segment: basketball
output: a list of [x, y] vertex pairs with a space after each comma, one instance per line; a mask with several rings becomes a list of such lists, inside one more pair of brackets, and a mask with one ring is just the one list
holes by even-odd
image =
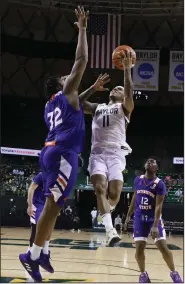
[[119, 54], [123, 51], [129, 53], [131, 52], [132, 54], [132, 68], [133, 68], [136, 62], [136, 54], [134, 50], [129, 46], [125, 45], [121, 45], [123, 46], [119, 46], [113, 51], [112, 55], [112, 59], [113, 63], [118, 69], [123, 70], [124, 70], [124, 68], [123, 64], [120, 59], [121, 58], [121, 54]]

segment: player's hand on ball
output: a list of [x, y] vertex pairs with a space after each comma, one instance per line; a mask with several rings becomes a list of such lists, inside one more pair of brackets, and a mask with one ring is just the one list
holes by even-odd
[[33, 216], [34, 213], [33, 208], [32, 206], [28, 206], [27, 211], [27, 213], [30, 217]]
[[110, 80], [109, 76], [106, 72], [105, 74], [102, 75], [101, 73], [100, 75], [94, 84], [93, 87], [95, 90], [96, 91], [108, 91], [109, 89], [104, 87], [104, 85], [108, 83]]
[[132, 67], [132, 63], [133, 65], [132, 60], [132, 53], [130, 52], [126, 52], [122, 51], [121, 54], [121, 60], [124, 67], [124, 69], [131, 69]]
[[153, 226], [151, 230], [151, 235], [153, 240], [154, 239], [159, 237], [159, 232], [158, 227], [154, 226]]
[[79, 5], [77, 9], [75, 9], [75, 13], [78, 21], [74, 23], [76, 24], [79, 29], [83, 28], [87, 28], [87, 21], [89, 13], [89, 11], [85, 12], [83, 6], [80, 7]]

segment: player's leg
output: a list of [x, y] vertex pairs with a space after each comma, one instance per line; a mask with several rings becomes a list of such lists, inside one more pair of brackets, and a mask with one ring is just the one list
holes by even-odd
[[[50, 262], [50, 255], [49, 244], [51, 236], [53, 230], [53, 226], [50, 226], [50, 229], [48, 229], [47, 236], [45, 239], [44, 243], [42, 247], [42, 249], [39, 256], [40, 258], [39, 262], [41, 267], [48, 272], [53, 273], [54, 273], [54, 270]], [[35, 218], [37, 225], [36, 229], [38, 227], [40, 223], [39, 221], [41, 217], [42, 213], [44, 209], [44, 205], [43, 207], [38, 208], [37, 212], [36, 210]], [[35, 233], [34, 244], [36, 239], [36, 234]], [[31, 250], [32, 254], [33, 254], [32, 248]], [[39, 229], [42, 230], [42, 229], [43, 228]], [[47, 203], [47, 198], [46, 201]], [[56, 218], [55, 221], [56, 223]], [[37, 229], [36, 230], [37, 232]]]
[[142, 240], [138, 241], [140, 240], [135, 240], [136, 244], [136, 249], [135, 258], [137, 262], [141, 273], [144, 273], [145, 271], [145, 253], [144, 253], [146, 246], [146, 241]]
[[37, 209], [34, 205], [33, 208], [33, 213], [31, 217], [30, 218], [31, 230], [29, 244], [29, 249], [32, 247], [34, 240], [36, 232], [36, 213]]
[[91, 178], [91, 181], [94, 187], [97, 199], [97, 204], [100, 211], [107, 235], [107, 239], [108, 245], [112, 246], [113, 245], [120, 240], [115, 229], [114, 230], [110, 211], [110, 205], [107, 199], [107, 179], [106, 177], [107, 173], [107, 169], [104, 161], [102, 155], [98, 155], [94, 154], [90, 156], [89, 163], [89, 167], [88, 167]]
[[92, 177], [91, 175], [91, 181], [95, 190], [97, 201], [98, 208], [100, 211], [102, 215], [103, 215], [110, 212], [110, 207], [107, 198], [107, 181], [106, 177], [102, 174], [96, 174], [93, 173]]
[[110, 211], [110, 207], [109, 203], [107, 199], [107, 182], [106, 177], [102, 174], [95, 174], [94, 175], [95, 171], [93, 171], [93, 173], [91, 177], [91, 181], [94, 187], [96, 195], [98, 208], [99, 209], [102, 216], [104, 227], [105, 225], [106, 232], [108, 232], [113, 229], [112, 219], [111, 216]]
[[141, 217], [135, 217], [134, 220], [134, 239], [136, 247], [135, 259], [136, 259], [139, 268], [141, 273], [139, 279], [139, 283], [149, 283], [151, 282], [145, 268], [145, 251], [147, 240], [150, 230], [150, 226], [147, 224], [141, 221]]
[[89, 159], [89, 164], [88, 169], [91, 177], [91, 181], [95, 190], [97, 200], [98, 208], [99, 209], [101, 214], [103, 215], [109, 213], [110, 213], [110, 207], [107, 198], [107, 168], [103, 159], [103, 157], [100, 153], [100, 155], [96, 154], [91, 154], [90, 158]]
[[[44, 157], [44, 165], [47, 171], [46, 183], [45, 188], [46, 193], [44, 194], [48, 197], [45, 204], [44, 209], [39, 219], [37, 226], [36, 235], [33, 246], [30, 251], [32, 255], [20, 255], [20, 260], [23, 265], [34, 279], [36, 281], [41, 281], [42, 279], [39, 269], [39, 265], [42, 260], [41, 251], [45, 241], [48, 239], [48, 235], [53, 231], [55, 225], [56, 219], [63, 205], [65, 199], [70, 193], [76, 181], [78, 169], [78, 156], [75, 152], [71, 151], [66, 152], [62, 151], [60, 146], [55, 146], [53, 147], [49, 147], [45, 150]], [[47, 263], [44, 264], [47, 266]]]
[[[20, 253], [19, 258], [22, 264], [29, 274], [35, 281], [36, 282], [40, 282], [42, 281], [42, 277], [39, 270], [39, 265], [49, 272], [53, 273], [54, 271], [50, 263], [49, 256], [49, 254], [45, 256], [42, 252], [42, 249], [48, 236], [48, 231], [49, 231], [54, 228], [56, 218], [54, 216], [56, 211], [59, 212], [59, 207], [56, 209], [56, 204], [52, 205], [50, 205], [51, 201], [50, 203], [51, 198], [47, 198], [43, 211], [40, 217], [36, 227], [36, 234], [33, 245], [32, 246], [27, 254], [21, 254]], [[48, 214], [50, 214], [50, 217], [48, 217]]]
[[174, 283], [182, 283], [182, 280], [179, 274], [175, 269], [175, 265], [174, 263], [173, 256], [172, 252], [168, 249], [166, 239], [166, 235], [164, 227], [162, 220], [160, 220], [159, 223], [158, 227], [159, 231], [159, 238], [155, 240], [155, 243], [157, 247], [161, 253], [163, 257], [163, 258], [167, 265], [170, 270], [170, 275]]
[[114, 210], [119, 201], [123, 186], [123, 175], [122, 173], [126, 166], [126, 161], [125, 156], [123, 150], [119, 149], [117, 150], [111, 150], [107, 151], [106, 159], [106, 163], [108, 168], [108, 178], [109, 182], [108, 187], [108, 197], [110, 205], [111, 210]]
[[31, 231], [29, 243], [30, 249], [32, 246], [35, 238], [36, 232], [36, 224], [31, 223]]
[[94, 174], [91, 176], [91, 180], [95, 190], [97, 199], [98, 209], [99, 209], [102, 216], [103, 224], [104, 224], [107, 235], [107, 244], [110, 246], [114, 246], [114, 244], [121, 240], [120, 239], [117, 233], [117, 232], [113, 226], [110, 210], [110, 205], [107, 198], [107, 181], [105, 177], [105, 176], [98, 174]]
[[[110, 210], [113, 211], [118, 203], [120, 199], [120, 196], [122, 191], [123, 185], [123, 181], [119, 180], [110, 180], [108, 188], [108, 198], [110, 206]], [[120, 172], [116, 172], [118, 173], [116, 174], [121, 173], [120, 178], [121, 178], [122, 173]], [[111, 179], [114, 177], [110, 177]]]
[[[34, 220], [32, 216], [30, 219], [31, 223], [31, 230], [29, 242], [29, 247], [27, 251], [28, 252], [32, 246], [33, 244], [36, 232], [36, 227], [35, 218]], [[28, 274], [26, 270], [25, 269], [26, 276], [28, 283], [33, 283], [34, 281], [34, 279]]]

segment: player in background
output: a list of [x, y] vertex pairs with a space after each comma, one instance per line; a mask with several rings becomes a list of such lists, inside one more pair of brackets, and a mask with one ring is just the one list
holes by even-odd
[[[35, 176], [29, 187], [28, 192], [28, 196], [27, 201], [28, 205], [27, 212], [30, 217], [31, 229], [30, 242], [29, 251], [31, 247], [32, 247], [34, 240], [36, 232], [36, 226], [38, 222], [40, 216], [45, 204], [46, 198], [44, 194], [43, 183], [43, 176], [41, 172]], [[45, 241], [43, 248], [41, 252], [42, 256], [40, 261], [40, 265], [44, 270], [45, 268], [45, 263], [47, 263], [49, 268], [50, 265], [50, 272], [53, 273], [54, 271], [50, 263], [50, 257], [49, 244], [50, 240], [49, 239]], [[29, 282], [34, 282], [33, 278], [29, 278]]]
[[91, 181], [94, 187], [96, 194], [98, 206], [102, 216], [107, 236], [107, 245], [112, 246], [121, 239], [120, 238], [112, 224], [111, 212], [115, 207], [119, 201], [121, 192], [123, 187], [123, 175], [122, 173], [126, 166], [126, 161], [125, 156], [132, 152], [132, 150], [126, 142], [126, 132], [127, 124], [129, 123], [131, 114], [134, 108], [133, 93], [133, 85], [131, 76], [132, 58], [131, 53], [123, 53], [122, 58], [123, 64], [125, 68], [124, 73], [124, 87], [120, 86], [115, 87], [110, 93], [109, 98], [109, 104], [99, 104], [86, 101], [95, 91], [101, 91], [108, 90], [103, 87], [105, 83], [109, 82], [109, 78], [107, 74], [99, 77], [95, 84], [79, 96], [83, 103], [84, 112], [93, 115], [92, 128], [92, 143], [91, 152], [89, 160], [89, 165], [88, 169], [91, 177]]
[[[84, 113], [79, 101], [78, 92], [78, 88], [87, 64], [88, 58], [87, 34], [86, 33], [88, 13], [84, 11], [83, 7], [79, 7], [75, 10], [78, 21], [76, 24], [79, 30], [78, 43], [76, 53], [75, 63], [69, 76], [63, 77], [53, 77], [47, 80], [45, 87], [45, 91], [48, 101], [45, 108], [44, 118], [49, 130], [45, 145], [40, 154], [40, 164], [44, 179], [44, 185], [45, 195], [47, 196], [45, 205], [37, 224], [36, 233], [33, 245], [27, 254], [22, 254], [18, 257], [24, 267], [33, 279], [37, 282], [41, 282], [42, 278], [39, 267], [42, 256], [41, 252], [45, 242], [50, 238], [56, 222], [57, 217], [65, 200], [69, 195], [76, 182], [78, 171], [78, 154], [83, 150], [85, 131]], [[47, 268], [47, 261], [45, 265]]]
[[139, 279], [139, 283], [149, 283], [150, 281], [148, 274], [145, 268], [145, 255], [144, 253], [148, 236], [151, 232], [152, 237], [154, 240], [157, 247], [160, 251], [163, 257], [163, 258], [170, 270], [170, 275], [174, 283], [182, 283], [180, 275], [175, 271], [175, 267], [172, 252], [168, 249], [166, 239], [166, 235], [161, 215], [162, 211], [163, 203], [166, 193], [166, 187], [163, 181], [156, 176], [156, 172], [158, 171], [158, 165], [156, 159], [150, 157], [145, 164], [145, 174], [137, 177], [134, 182], [134, 193], [127, 215], [125, 222], [125, 230], [132, 215], [134, 212], [134, 238], [136, 245], [136, 252], [135, 257], [139, 267], [141, 273]]

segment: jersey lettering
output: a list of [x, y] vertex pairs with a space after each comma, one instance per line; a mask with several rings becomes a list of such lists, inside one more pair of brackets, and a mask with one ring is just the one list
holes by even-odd
[[109, 115], [105, 115], [107, 116], [103, 116], [103, 127], [108, 127], [109, 125]]
[[125, 146], [127, 148], [123, 154], [127, 155], [132, 152], [131, 148], [129, 146], [126, 142], [126, 132], [125, 121], [124, 117], [125, 117], [121, 103], [116, 103], [118, 104], [109, 104], [111, 105], [100, 104], [97, 108], [95, 114], [93, 118], [92, 127], [92, 149], [96, 147], [104, 147], [105, 145], [113, 147], [113, 146], [118, 147], [122, 149], [121, 147]]
[[109, 109], [105, 108], [107, 109], [101, 109], [96, 111], [96, 116], [107, 114], [107, 115], [112, 114], [117, 115], [118, 113], [118, 108], [113, 108]]
[[62, 123], [63, 121], [61, 115], [61, 111], [59, 107], [56, 107], [53, 112], [49, 112], [47, 115], [48, 119], [49, 119], [50, 127], [50, 131], [55, 127], [56, 127]]

